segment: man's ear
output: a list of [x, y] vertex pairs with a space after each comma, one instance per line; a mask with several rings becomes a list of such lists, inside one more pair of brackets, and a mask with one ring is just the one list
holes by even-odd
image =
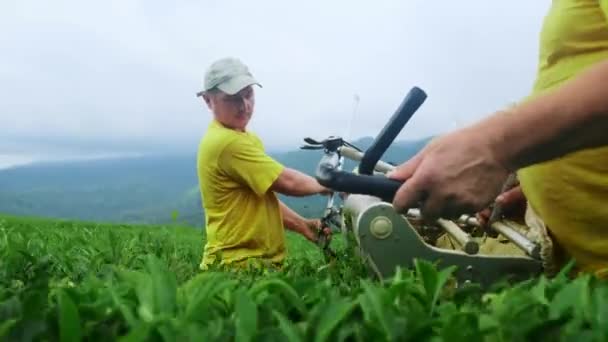
[[203, 94], [203, 96], [202, 96], [209, 109], [212, 109], [212, 105], [211, 96], [210, 98], [209, 94]]

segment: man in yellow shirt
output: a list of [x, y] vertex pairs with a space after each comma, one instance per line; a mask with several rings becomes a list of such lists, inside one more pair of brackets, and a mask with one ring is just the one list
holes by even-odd
[[[497, 113], [479, 122], [436, 139], [413, 158], [399, 166], [389, 177], [406, 181], [397, 193], [393, 204], [399, 211], [417, 205], [428, 219], [440, 217], [453, 217], [462, 213], [474, 213], [489, 205], [499, 193], [508, 173], [517, 172], [523, 195], [514, 197], [527, 199], [530, 211], [541, 219], [562, 255], [557, 258], [562, 264], [574, 258], [577, 262], [576, 271], [591, 272], [603, 277], [607, 275], [608, 259], [608, 0], [561, 0], [552, 2], [551, 8], [544, 20], [540, 41], [539, 61], [536, 81], [531, 95], [515, 107]], [[513, 191], [506, 198], [512, 198]]]
[[[261, 86], [254, 78], [246, 65], [236, 58], [223, 58], [213, 63], [206, 72], [204, 80], [204, 89], [196, 95], [201, 96], [214, 116], [198, 147], [197, 169], [206, 222], [206, 240], [201, 268], [206, 269], [213, 263], [247, 266], [251, 262], [258, 266], [282, 266], [286, 256], [284, 228], [292, 230], [312, 241], [316, 241], [321, 220], [304, 219], [279, 200], [276, 193], [294, 196], [305, 196], [325, 193], [329, 192], [312, 177], [284, 166], [266, 154], [261, 139], [247, 127], [253, 113], [255, 101], [253, 85]], [[324, 229], [324, 234], [329, 234], [329, 229]]]

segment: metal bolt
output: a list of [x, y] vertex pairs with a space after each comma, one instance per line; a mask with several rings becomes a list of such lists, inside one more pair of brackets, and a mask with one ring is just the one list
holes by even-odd
[[464, 249], [465, 253], [470, 254], [470, 255], [477, 254], [479, 250], [479, 246], [477, 242], [473, 241], [467, 241], [463, 249]]
[[384, 216], [378, 216], [371, 221], [370, 228], [371, 234], [378, 239], [384, 239], [388, 237], [392, 234], [393, 229], [391, 220]]

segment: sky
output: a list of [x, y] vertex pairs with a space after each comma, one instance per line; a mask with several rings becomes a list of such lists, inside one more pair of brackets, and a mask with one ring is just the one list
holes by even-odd
[[2, 0], [0, 7], [0, 153], [18, 158], [25, 153], [52, 153], [71, 148], [94, 151], [195, 148], [212, 116], [196, 93], [201, 89], [205, 69], [216, 59], [228, 56], [237, 57], [247, 64], [264, 88], [256, 89], [256, 108], [249, 128], [259, 134], [268, 149], [298, 147], [306, 136], [321, 138], [337, 134], [351, 139], [377, 134], [413, 86], [421, 87], [429, 97], [400, 134], [398, 139], [417, 139], [439, 134], [470, 124], [526, 96], [532, 87], [536, 68], [539, 31], [551, 0], [475, 1], [382, 0], [370, 1], [255, 1], [209, 0], [205, 1], [111, 0], [94, 2], [58, 0], [52, 1]]

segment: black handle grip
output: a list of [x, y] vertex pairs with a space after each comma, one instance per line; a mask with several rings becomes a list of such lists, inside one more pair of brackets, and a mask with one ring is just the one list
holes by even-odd
[[413, 87], [409, 92], [393, 115], [364, 154], [359, 165], [359, 173], [367, 175], [373, 174], [373, 170], [379, 160], [403, 128], [427, 98], [427, 94], [421, 89], [417, 87]]
[[388, 178], [383, 175], [359, 175], [352, 173], [342, 171], [337, 169], [339, 157], [338, 153], [331, 153], [324, 156], [318, 166], [316, 174], [316, 179], [320, 184], [336, 191], [345, 192], [351, 194], [363, 194], [378, 197], [387, 202], [392, 202], [396, 192], [403, 183], [399, 181]]

